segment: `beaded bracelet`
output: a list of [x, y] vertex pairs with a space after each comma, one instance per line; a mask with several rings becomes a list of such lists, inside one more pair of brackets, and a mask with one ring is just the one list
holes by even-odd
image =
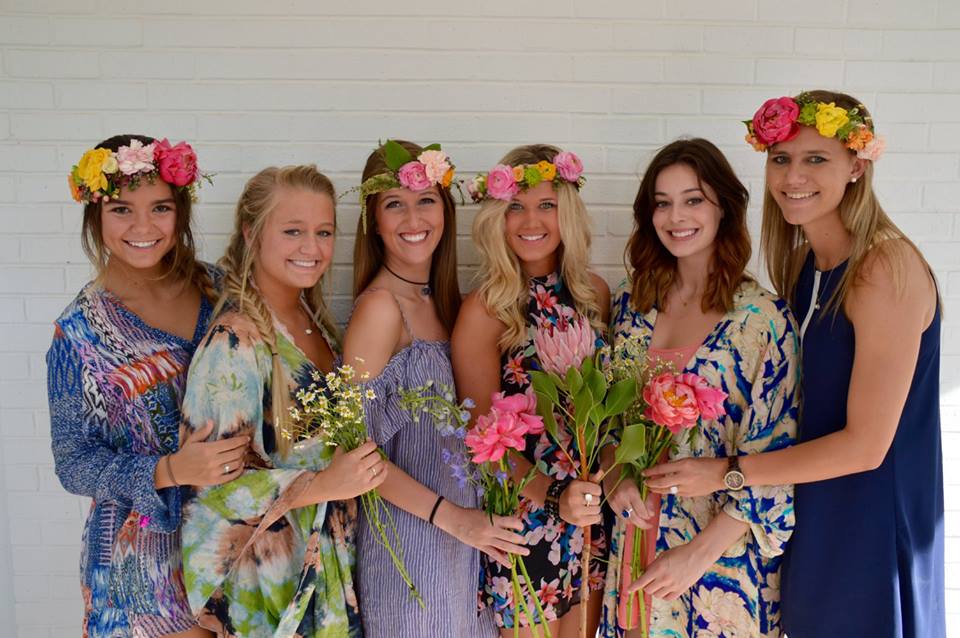
[[555, 519], [559, 519], [559, 500], [560, 496], [564, 490], [569, 484], [570, 480], [554, 480], [548, 487], [544, 504], [544, 509], [548, 515]]

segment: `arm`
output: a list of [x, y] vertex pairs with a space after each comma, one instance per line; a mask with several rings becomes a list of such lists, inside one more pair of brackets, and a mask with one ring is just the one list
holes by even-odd
[[590, 279], [596, 293], [602, 322], [606, 325], [609, 324], [611, 307], [611, 295], [609, 287], [605, 280], [595, 273], [590, 273]]
[[98, 426], [85, 418], [84, 393], [99, 393], [99, 388], [86, 378], [81, 357], [74, 344], [57, 326], [54, 338], [46, 357], [48, 372], [48, 393], [51, 421], [51, 439], [56, 472], [64, 488], [71, 493], [90, 497], [99, 502], [114, 501], [130, 507], [149, 520], [148, 527], [156, 531], [172, 532], [180, 525], [180, 492], [176, 489], [165, 489], [154, 484], [157, 465], [163, 457], [159, 454], [146, 455], [115, 450], [103, 437]]

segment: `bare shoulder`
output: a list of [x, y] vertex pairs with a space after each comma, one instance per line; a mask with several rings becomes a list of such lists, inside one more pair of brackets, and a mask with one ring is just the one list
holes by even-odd
[[452, 339], [454, 343], [463, 343], [465, 339], [472, 340], [476, 339], [485, 343], [496, 343], [506, 327], [503, 322], [491, 314], [480, 298], [478, 291], [473, 291], [465, 297], [461, 306], [453, 332]]
[[611, 304], [611, 294], [609, 286], [603, 278], [594, 272], [589, 272], [591, 284], [595, 291], [597, 296], [597, 300], [600, 307], [601, 317], [605, 323], [609, 321], [609, 316]]
[[889, 239], [872, 248], [864, 259], [845, 306], [848, 315], [854, 323], [865, 320], [869, 321], [878, 314], [901, 319], [909, 323], [916, 320], [924, 327], [929, 324], [937, 305], [936, 287], [928, 265], [916, 249], [906, 241], [899, 239]]
[[383, 289], [379, 289], [362, 294], [357, 300], [350, 319], [346, 329], [345, 338], [357, 337], [365, 339], [376, 334], [386, 333], [394, 336], [394, 340], [398, 339], [402, 329], [402, 315], [397, 301], [389, 291]]

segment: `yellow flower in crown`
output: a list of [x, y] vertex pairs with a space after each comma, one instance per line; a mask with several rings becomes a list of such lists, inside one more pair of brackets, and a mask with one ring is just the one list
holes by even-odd
[[[84, 153], [77, 167], [77, 171], [80, 178], [91, 192], [96, 192], [108, 189], [108, 181], [104, 170], [104, 166], [112, 156], [112, 151], [104, 148], [91, 149]], [[116, 166], [115, 160], [113, 165]]]
[[827, 137], [834, 137], [839, 129], [849, 122], [849, 117], [847, 111], [832, 102], [828, 104], [821, 103], [817, 105], [817, 110], [815, 118], [816, 128], [821, 135]]
[[442, 179], [442, 186], [446, 188], [450, 186], [453, 180], [455, 172], [453, 167], [447, 170]]
[[536, 167], [539, 171], [544, 181], [551, 181], [555, 178], [557, 169], [555, 165], [547, 161], [541, 161], [536, 164]]

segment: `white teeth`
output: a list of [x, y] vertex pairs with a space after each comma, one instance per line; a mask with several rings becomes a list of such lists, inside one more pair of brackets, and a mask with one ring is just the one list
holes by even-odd
[[538, 235], [520, 235], [520, 238], [525, 241], [537, 241], [543, 239], [547, 234], [540, 234]]
[[160, 240], [152, 240], [154, 241], [143, 242], [127, 241], [128, 244], [137, 248], [148, 248], [153, 246], [157, 244]]
[[805, 199], [811, 197], [817, 193], [814, 192], [805, 192], [801, 193], [785, 193], [788, 199]]
[[317, 260], [290, 260], [293, 264], [300, 267], [309, 268], [315, 267], [317, 264]]
[[697, 229], [688, 229], [690, 230], [674, 231], [670, 231], [670, 234], [674, 237], [678, 238], [682, 238], [689, 237], [693, 235], [697, 232]]
[[411, 243], [416, 243], [424, 240], [427, 235], [427, 231], [423, 231], [415, 234], [401, 234], [400, 237], [404, 240]]

